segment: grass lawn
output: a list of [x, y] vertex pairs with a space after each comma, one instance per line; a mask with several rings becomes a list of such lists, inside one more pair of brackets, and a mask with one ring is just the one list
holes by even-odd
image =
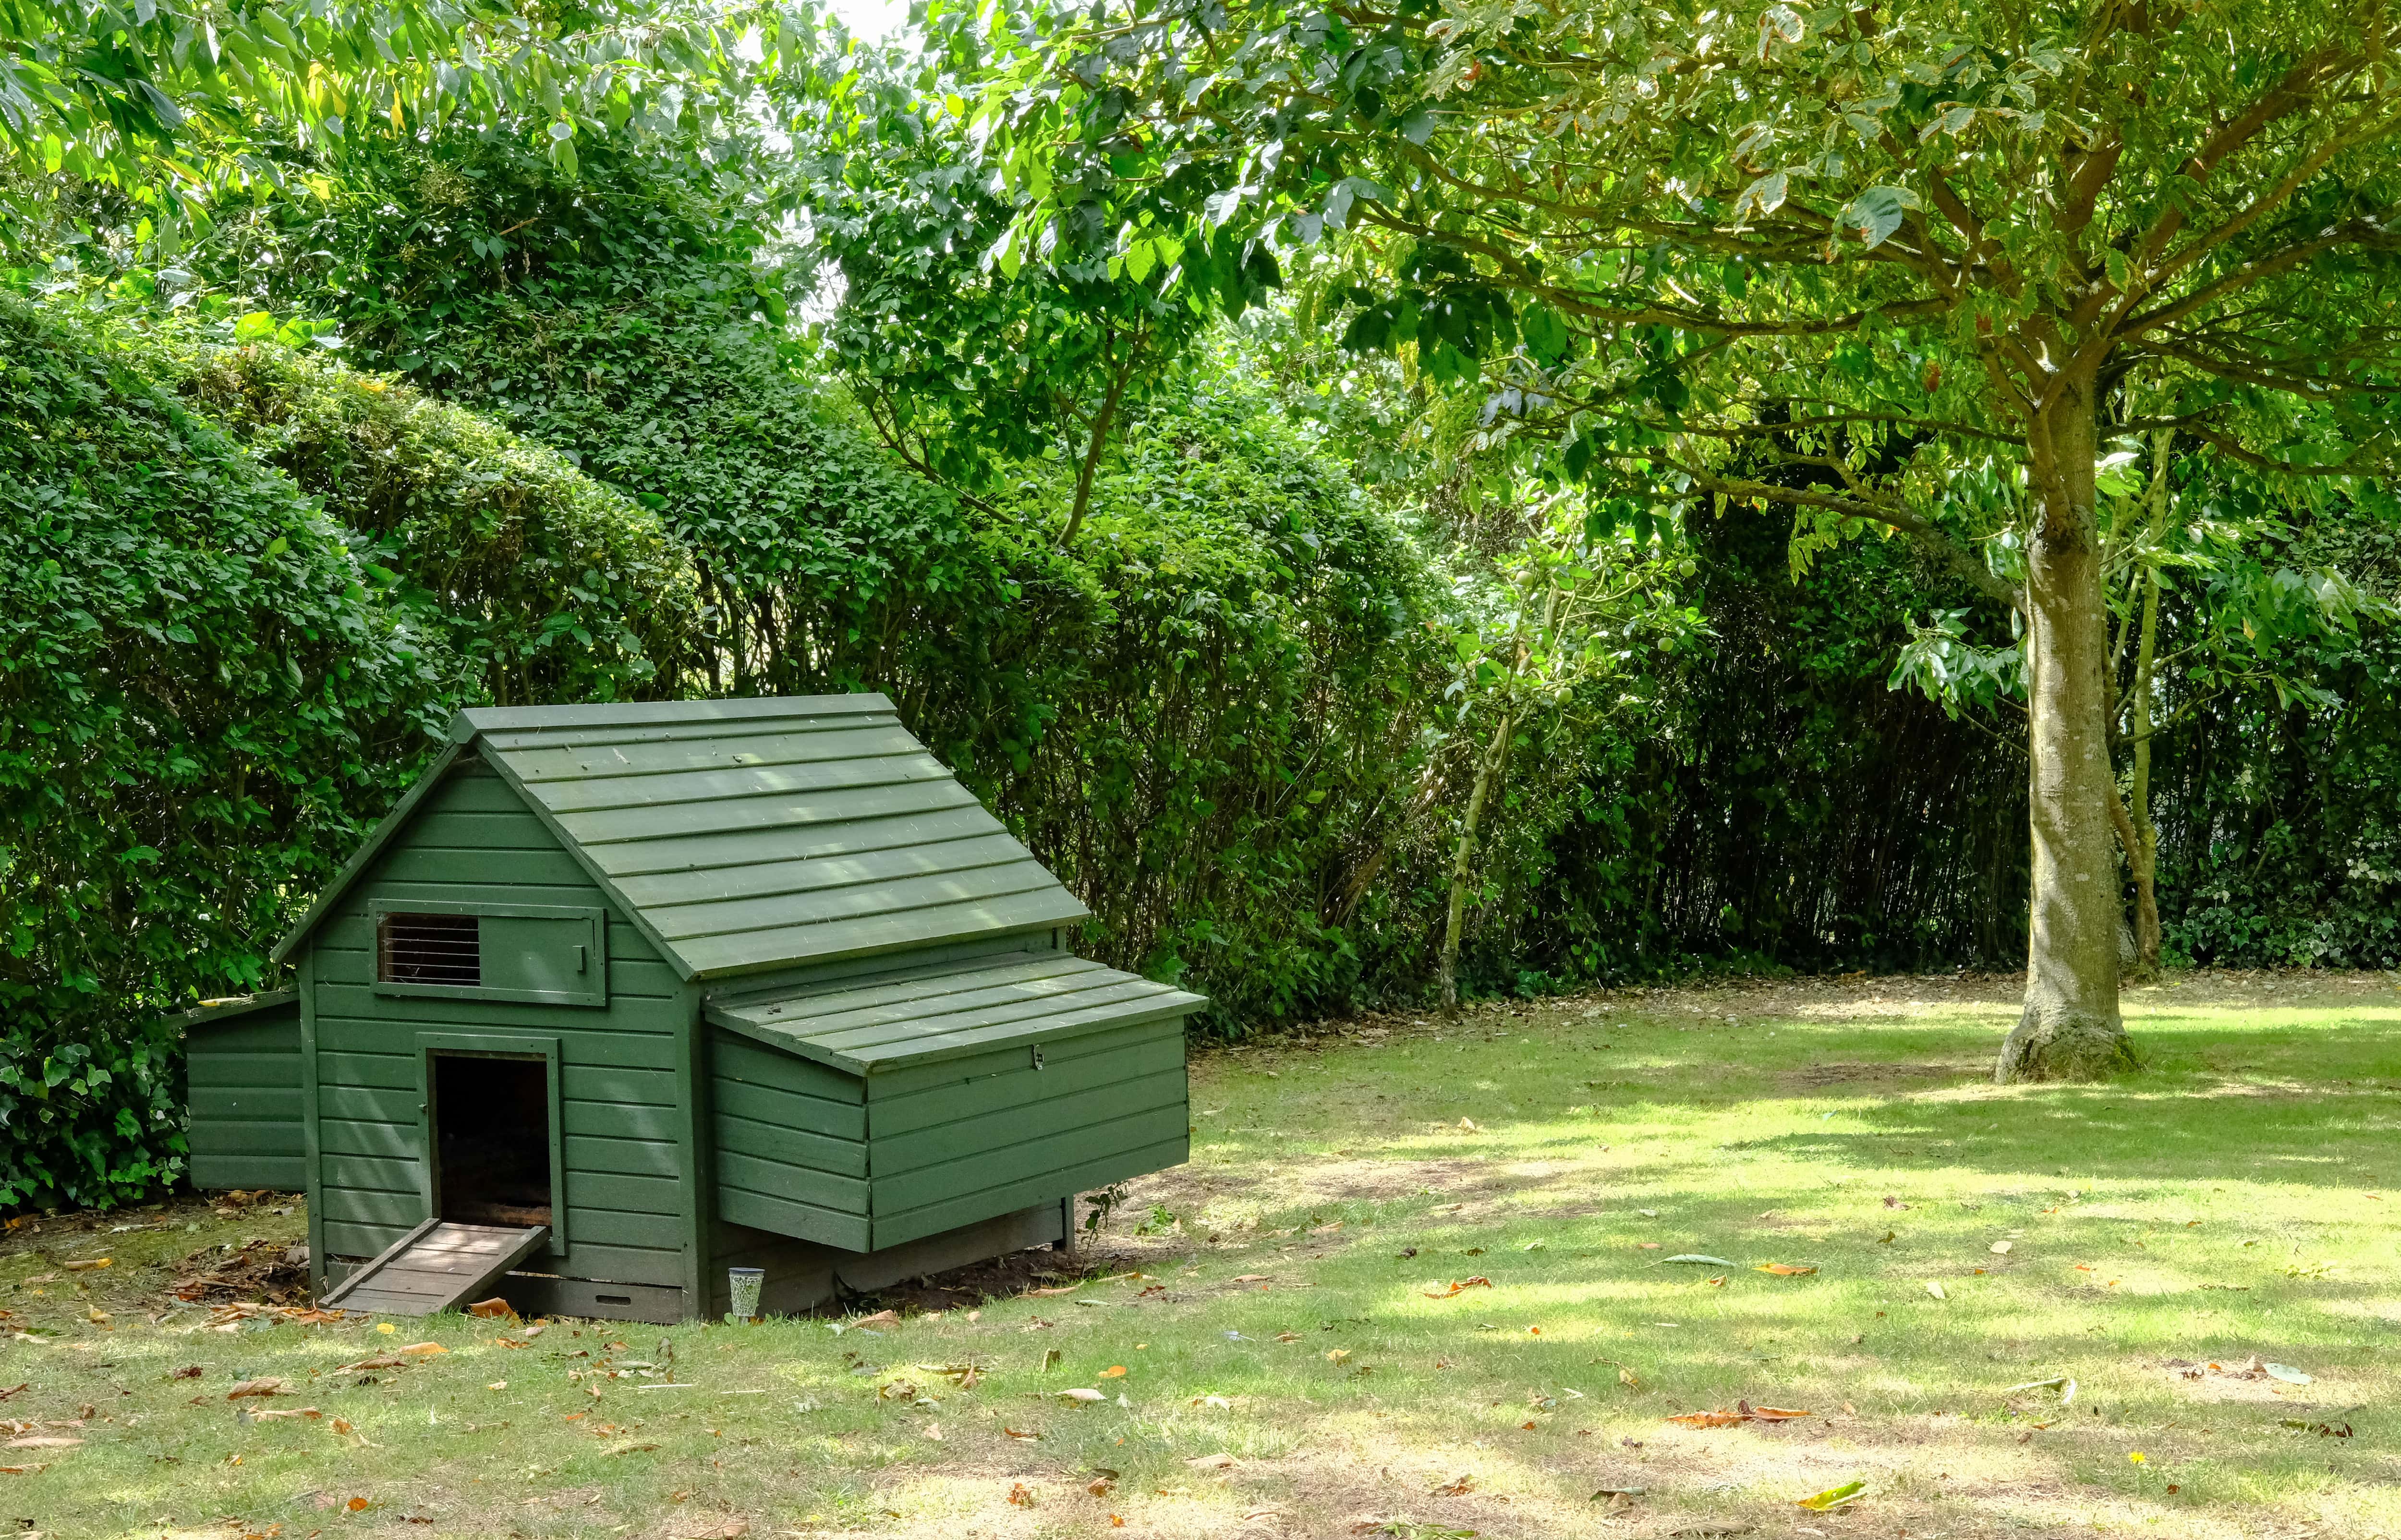
[[[1624, 994], [1474, 1012], [1457, 1024], [1403, 1015], [1195, 1059], [1193, 1164], [1146, 1182], [1077, 1265], [1102, 1276], [912, 1314], [886, 1328], [810, 1320], [665, 1329], [553, 1322], [537, 1335], [487, 1321], [214, 1322], [204, 1305], [166, 1313], [167, 1265], [206, 1247], [297, 1238], [300, 1213], [189, 1206], [21, 1229], [0, 1263], [9, 1429], [0, 1520], [49, 1535], [723, 1535], [854, 1532], [954, 1536], [1684, 1535], [2401, 1535], [2394, 1351], [2401, 1342], [2401, 985], [2380, 975], [2206, 975], [2131, 992], [2128, 1013], [2152, 1070], [2106, 1087], [1994, 1088], [1987, 1066], [2014, 1012], [2009, 981], [1885, 980]], [[1667, 1419], [1746, 1403], [1808, 1415], [1699, 1428]], [[422, 1341], [446, 1348], [385, 1370], [341, 1368]], [[1854, 1480], [1865, 1495], [1828, 1514], [1795, 1500]], [[227, 1399], [239, 1379], [281, 1377], [294, 1394]]]

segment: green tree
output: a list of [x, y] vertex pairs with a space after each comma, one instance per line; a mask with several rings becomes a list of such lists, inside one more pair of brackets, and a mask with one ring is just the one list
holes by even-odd
[[[2034, 888], [2026, 1004], [1996, 1066], [2001, 1080], [2091, 1075], [2133, 1060], [2120, 1018], [2106, 575], [2097, 479], [2107, 436], [2168, 425], [2264, 477], [2350, 476], [2353, 508], [2389, 514], [2373, 475], [2390, 448], [2396, 277], [2386, 224], [2401, 202], [2401, 79], [2384, 62], [2393, 24], [2378, 7], [2338, 0], [2216, 0], [2178, 10], [2096, 2], [2038, 10], [1984, 0], [1872, 9], [1768, 5], [1756, 13], [1601, 0], [1545, 12], [1489, 2], [1393, 12], [1173, 0], [1135, 11], [1098, 8], [1050, 34], [1050, 73], [996, 86], [991, 120], [1080, 175], [1157, 180], [1214, 169], [1203, 224], [1307, 242], [1342, 225], [1369, 232], [1386, 257], [1384, 282], [1359, 290], [1352, 342], [1409, 348], [1438, 379], [1479, 379], [1552, 432], [1565, 471], [1678, 511], [1723, 500], [1794, 509], [1796, 557], [1873, 529], [1914, 538], [2024, 626]], [[1033, 237], [1059, 219], [1059, 196], [1021, 178], [1019, 229]], [[1082, 148], [1104, 134], [1128, 150], [1098, 164]]]
[[285, 184], [281, 147], [335, 145], [386, 126], [398, 136], [457, 124], [511, 128], [539, 140], [556, 162], [573, 169], [577, 133], [599, 128], [708, 126], [777, 61], [815, 50], [815, 10], [808, 6], [581, 3], [556, 7], [509, 0], [321, 0], [239, 5], [226, 0], [16, 0], [0, 7], [0, 165], [20, 174], [0, 184], [0, 203], [11, 207], [6, 246], [50, 226], [48, 200], [63, 181], [117, 190], [145, 210], [152, 233], [173, 237], [179, 225], [207, 219], [210, 201], [228, 184]]

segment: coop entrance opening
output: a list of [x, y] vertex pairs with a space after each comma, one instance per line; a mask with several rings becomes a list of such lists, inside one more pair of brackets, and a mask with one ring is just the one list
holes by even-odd
[[440, 1218], [457, 1222], [518, 1226], [553, 1223], [554, 1181], [547, 1063], [544, 1058], [436, 1054], [432, 1061]]

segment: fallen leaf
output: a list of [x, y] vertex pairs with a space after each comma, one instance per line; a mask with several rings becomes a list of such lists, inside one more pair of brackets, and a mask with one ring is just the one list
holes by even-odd
[[1082, 1404], [1090, 1404], [1103, 1401], [1106, 1398], [1103, 1393], [1096, 1389], [1087, 1388], [1075, 1388], [1057, 1393], [1060, 1398]]
[[321, 1410], [315, 1407], [298, 1409], [276, 1410], [263, 1410], [252, 1413], [253, 1418], [259, 1421], [295, 1418], [317, 1420], [322, 1417]]
[[85, 1441], [78, 1438], [57, 1436], [31, 1436], [9, 1439], [5, 1447], [13, 1448], [44, 1449], [69, 1448], [80, 1445]]
[[1993, 1243], [1988, 1249], [1995, 1254], [2009, 1254], [2012, 1249], [2012, 1243], [2007, 1239]]
[[1217, 1395], [1207, 1395], [1194, 1397], [1188, 1402], [1191, 1405], [1222, 1410], [1232, 1410], [1232, 1402], [1227, 1397]]
[[229, 1390], [226, 1398], [230, 1399], [255, 1397], [268, 1397], [290, 1393], [287, 1382], [281, 1378], [259, 1377], [240, 1382]]
[[103, 1269], [113, 1266], [113, 1258], [100, 1258], [100, 1259], [68, 1261], [62, 1264], [64, 1270], [70, 1272], [78, 1272]]
[[1028, 1508], [1036, 1506], [1036, 1499], [1031, 1490], [1023, 1482], [1015, 1482], [1012, 1486], [1007, 1500], [1013, 1506]]
[[2263, 1365], [2265, 1372], [2271, 1377], [2284, 1383], [2296, 1384], [2308, 1384], [2313, 1383], [2313, 1376], [2291, 1366], [2270, 1362]]
[[938, 1423], [926, 1424], [921, 1431], [923, 1437], [931, 1441], [944, 1441], [944, 1437]]
[[1939, 1281], [1927, 1280], [1924, 1285], [1925, 1289], [1930, 1296], [1939, 1301], [1947, 1301], [1947, 1294], [1942, 1285]]
[[1447, 1484], [1432, 1489], [1435, 1494], [1449, 1496], [1463, 1496], [1475, 1490], [1475, 1482], [1472, 1476], [1461, 1475]]
[[1268, 1282], [1271, 1280], [1269, 1275], [1255, 1274], [1245, 1274], [1238, 1276], [1231, 1281], [1242, 1284]]
[[1339, 1364], [1347, 1360], [1351, 1355], [1351, 1350], [1344, 1349], [1333, 1349], [1325, 1352], [1324, 1356], [1330, 1363]]
[[628, 1439], [616, 1442], [604, 1449], [603, 1453], [608, 1456], [620, 1456], [631, 1453], [655, 1451], [659, 1447], [656, 1443]]
[[487, 1383], [487, 1391], [505, 1391], [508, 1387], [508, 1382], [504, 1380]]
[[1819, 1270], [1814, 1265], [1796, 1265], [1778, 1262], [1771, 1262], [1759, 1265], [1755, 1270], [1777, 1275], [1793, 1276], [1814, 1274]]
[[1008, 1438], [1023, 1441], [1039, 1441], [1043, 1436], [1038, 1432], [1018, 1430], [1005, 1425], [1003, 1431]]
[[1662, 1259], [1662, 1264], [1691, 1264], [1731, 1268], [1740, 1265], [1729, 1260], [1703, 1254], [1680, 1254]]
[[332, 1431], [340, 1436], [347, 1436], [354, 1431], [353, 1424], [347, 1420], [337, 1417], [333, 1419], [330, 1424]]
[[1129, 1371], [1126, 1366], [1120, 1365], [1112, 1365], [1101, 1371], [1098, 1377], [1104, 1379], [1121, 1378], [1126, 1376]]
[[468, 1305], [466, 1312], [470, 1316], [487, 1319], [501, 1319], [515, 1320], [519, 1318], [516, 1310], [503, 1298], [498, 1296]]
[[1813, 1415], [1809, 1411], [1782, 1409], [1769, 1407], [1749, 1408], [1745, 1405], [1749, 1415], [1756, 1420], [1769, 1422], [1798, 1419]]
[[396, 1351], [405, 1356], [426, 1356], [446, 1355], [448, 1350], [438, 1343], [430, 1341], [404, 1345]]
[[1671, 1424], [1698, 1428], [1715, 1428], [1737, 1425], [1749, 1420], [1741, 1414], [1718, 1411], [1711, 1411], [1667, 1416], [1665, 1420]]
[[1185, 1462], [1189, 1467], [1198, 1470], [1224, 1470], [1232, 1468], [1239, 1463], [1230, 1454], [1222, 1452], [1188, 1459]]
[[345, 1505], [346, 1510], [353, 1513], [365, 1511], [370, 1506], [369, 1500], [353, 1496]]
[[1461, 1130], [1472, 1132], [1481, 1131], [1476, 1124], [1468, 1118], [1462, 1116], [1458, 1126]]
[[1115, 1488], [1116, 1482], [1108, 1477], [1099, 1477], [1088, 1484], [1086, 1489], [1090, 1494], [1097, 1498], [1108, 1495]]
[[1857, 1500], [1864, 1494], [1867, 1484], [1862, 1480], [1855, 1479], [1799, 1500], [1797, 1506], [1814, 1511], [1829, 1511], [1841, 1507]]
[[[895, 1327], [900, 1324], [900, 1317], [895, 1310], [888, 1309], [851, 1321], [850, 1326], [855, 1329], [863, 1328]], [[1036, 1290], [1036, 1293], [1054, 1292], [1063, 1292], [1063, 1290]]]
[[1629, 1370], [1620, 1366], [1619, 1372], [1619, 1380], [1622, 1384], [1629, 1388], [1640, 1388], [1640, 1383], [1635, 1374]]

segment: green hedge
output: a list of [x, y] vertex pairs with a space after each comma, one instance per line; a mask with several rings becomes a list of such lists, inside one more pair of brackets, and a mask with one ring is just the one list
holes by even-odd
[[179, 1005], [261, 983], [264, 947], [302, 894], [328, 876], [359, 829], [403, 784], [449, 668], [399, 625], [343, 529], [295, 486], [131, 370], [123, 355], [82, 328], [0, 297], [0, 1203], [103, 1204], [153, 1189], [181, 1168], [176, 1045], [158, 1018]]

